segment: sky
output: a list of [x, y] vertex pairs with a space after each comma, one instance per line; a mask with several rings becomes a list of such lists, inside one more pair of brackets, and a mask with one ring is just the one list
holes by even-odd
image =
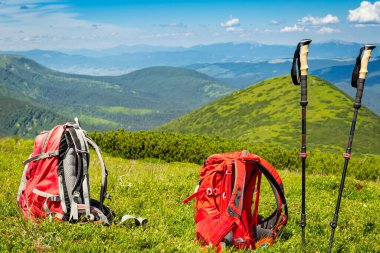
[[304, 38], [311, 38], [315, 42], [335, 40], [364, 43], [380, 43], [380, 1], [326, 0], [310, 0], [306, 1], [290, 0], [257, 1], [253, 0], [197, 0], [193, 1], [183, 0], [82, 0], [78, 1], [70, 0], [0, 0], [0, 50], [23, 50], [38, 49], [49, 50], [72, 49], [97, 49], [110, 48], [121, 45], [136, 45], [175, 46], [188, 47], [193, 45], [232, 42], [256, 42], [266, 44], [294, 44]]

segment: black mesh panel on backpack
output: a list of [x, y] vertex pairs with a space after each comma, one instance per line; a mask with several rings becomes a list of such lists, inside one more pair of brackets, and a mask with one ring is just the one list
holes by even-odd
[[71, 198], [70, 200], [71, 193], [70, 195], [67, 187], [66, 178], [64, 171], [64, 160], [67, 154], [69, 149], [67, 148], [70, 146], [67, 141], [67, 138], [65, 134], [63, 134], [60, 141], [58, 171], [58, 175], [62, 177], [63, 188], [64, 196], [64, 200], [67, 210], [67, 211], [64, 215], [64, 220], [69, 220], [70, 208]]

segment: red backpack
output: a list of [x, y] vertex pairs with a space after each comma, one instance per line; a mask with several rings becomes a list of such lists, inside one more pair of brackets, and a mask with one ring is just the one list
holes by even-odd
[[[17, 201], [26, 219], [32, 219], [49, 217], [50, 221], [57, 220], [75, 222], [81, 220], [101, 223], [108, 226], [113, 220], [115, 215], [108, 207], [103, 204], [105, 198], [111, 198], [107, 191], [107, 171], [98, 146], [87, 136], [85, 131], [81, 129], [78, 119], [76, 118], [76, 123], [67, 123], [63, 125], [58, 125], [51, 130], [43, 132], [35, 138], [33, 152], [27, 160], [23, 162], [25, 166], [18, 192]], [[94, 148], [100, 161], [102, 172], [102, 180], [99, 201], [90, 198], [89, 169], [89, 163], [90, 159], [89, 146]], [[143, 225], [148, 221], [140, 217], [136, 218], [130, 215], [126, 215], [121, 218], [119, 222], [123, 222], [129, 219], [134, 219], [137, 225]]]
[[[196, 197], [195, 208], [196, 235], [199, 242], [205, 246], [218, 247], [218, 250], [222, 250], [225, 246], [234, 245], [238, 248], [250, 248], [254, 249], [259, 246], [271, 245], [286, 225], [287, 221], [288, 213], [284, 191], [281, 179], [279, 175], [271, 164], [262, 158], [247, 151], [237, 151], [239, 152], [211, 155], [206, 161], [201, 169], [199, 183], [194, 193], [183, 201], [186, 203]], [[269, 182], [274, 194], [277, 207], [269, 217], [263, 217], [259, 215], [260, 190], [262, 174]]]

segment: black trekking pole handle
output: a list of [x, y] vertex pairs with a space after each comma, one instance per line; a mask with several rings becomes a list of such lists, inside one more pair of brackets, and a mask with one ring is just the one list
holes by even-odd
[[309, 44], [313, 41], [309, 39], [304, 39], [299, 42], [295, 51], [294, 54], [291, 72], [292, 80], [295, 85], [299, 85], [300, 83], [300, 76], [304, 75], [308, 75], [308, 68], [309, 68], [307, 63], [308, 53]]
[[301, 100], [300, 102], [301, 106], [305, 106], [308, 104], [307, 97], [307, 80], [308, 70], [309, 68], [307, 62], [308, 54], [309, 50], [309, 46], [312, 41], [313, 40], [308, 39], [304, 39], [298, 43], [297, 47], [294, 54], [292, 67], [291, 71], [291, 75], [293, 83], [296, 85], [301, 85]]
[[[351, 83], [353, 87], [357, 89], [355, 99], [354, 106], [354, 113], [350, 131], [349, 139], [346, 151], [343, 155], [345, 160], [339, 191], [335, 212], [333, 219], [330, 224], [331, 228], [332, 228], [330, 238], [329, 244], [328, 253], [330, 253], [332, 248], [334, 238], [335, 230], [337, 226], [338, 218], [342, 195], [344, 187], [345, 179], [347, 171], [348, 163], [351, 157], [351, 152], [354, 134], [355, 128], [358, 112], [361, 106], [361, 101], [364, 90], [364, 85], [366, 76], [368, 72], [367, 68], [371, 53], [375, 46], [368, 44], [361, 48], [358, 56], [356, 60], [356, 64], [353, 71]], [[361, 56], [363, 52], [363, 58]]]
[[297, 47], [294, 54], [293, 62], [291, 71], [291, 75], [293, 83], [301, 86], [301, 97], [300, 104], [302, 107], [302, 140], [301, 151], [298, 156], [302, 159], [302, 203], [301, 220], [299, 223], [302, 229], [302, 249], [304, 249], [305, 241], [306, 214], [306, 159], [307, 155], [306, 150], [306, 107], [308, 103], [307, 96], [307, 85], [308, 67], [307, 62], [309, 47], [311, 40], [309, 39], [304, 39], [298, 43]]

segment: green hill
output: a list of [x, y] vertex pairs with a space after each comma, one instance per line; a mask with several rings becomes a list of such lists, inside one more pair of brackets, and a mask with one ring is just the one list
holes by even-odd
[[[67, 74], [49, 69], [25, 57], [13, 55], [0, 55], [0, 96], [24, 102], [31, 106], [37, 107], [41, 110], [59, 115], [69, 119], [79, 116], [87, 130], [107, 130], [121, 128], [132, 130], [141, 130], [151, 128], [199, 107], [233, 91], [212, 78], [198, 72], [181, 68], [163, 67], [157, 67], [140, 70], [129, 74], [117, 77], [101, 77]], [[17, 116], [13, 110], [6, 110], [2, 105], [1, 114], [8, 118]], [[7, 133], [3, 120], [0, 124], [0, 130], [2, 134]], [[20, 111], [23, 107], [21, 102], [14, 108]], [[32, 128], [30, 132], [40, 131], [41, 127]], [[23, 117], [15, 121], [27, 121], [28, 117]], [[20, 134], [33, 135], [25, 132], [12, 131]], [[42, 123], [42, 127], [48, 128], [49, 124]], [[27, 115], [24, 111], [21, 115]]]
[[39, 133], [43, 129], [47, 130], [51, 128], [55, 125], [67, 121], [62, 116], [40, 107], [31, 104], [27, 102], [7, 97], [0, 96], [0, 115], [1, 121], [0, 136], [22, 135], [23, 136], [33, 136]]
[[[300, 146], [301, 124], [300, 88], [293, 85], [289, 76], [285, 76], [266, 80], [243, 90], [237, 91], [230, 95], [222, 98], [179, 118], [160, 126], [158, 130], [186, 133], [192, 133], [213, 136], [220, 136], [225, 138], [250, 141], [254, 143], [271, 143], [293, 148]], [[331, 84], [322, 79], [311, 76], [308, 84], [309, 102], [307, 113], [308, 149], [318, 149], [330, 151], [336, 150], [343, 151], [347, 143], [353, 111], [351, 98]], [[360, 110], [358, 119], [353, 148], [354, 153], [365, 153], [380, 154], [380, 127], [380, 117], [363, 106]]]
[[125, 75], [113, 77], [104, 77], [104, 80], [117, 84], [134, 92], [145, 92], [148, 97], [152, 97], [163, 101], [167, 101], [167, 105], [171, 108], [183, 109], [196, 108], [208, 103], [215, 98], [223, 96], [232, 92], [234, 90], [226, 86], [217, 81], [213, 78], [207, 75], [198, 72], [194, 70], [182, 68], [160, 66], [162, 67], [151, 67], [136, 71]]

